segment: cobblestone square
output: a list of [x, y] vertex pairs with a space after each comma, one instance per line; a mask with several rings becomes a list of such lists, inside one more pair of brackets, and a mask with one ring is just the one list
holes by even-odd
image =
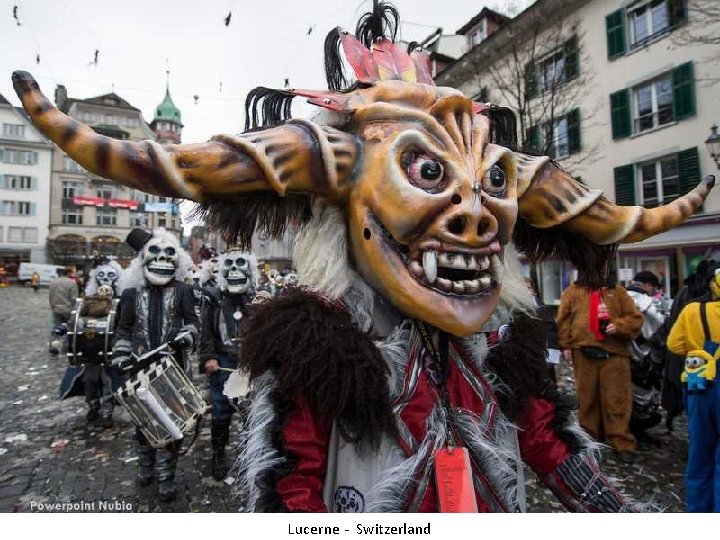
[[[59, 383], [67, 364], [63, 355], [51, 355], [46, 348], [51, 322], [46, 288], [37, 292], [21, 287], [0, 289], [0, 474], [0, 512], [47, 511], [49, 505], [75, 504], [78, 509], [147, 512], [226, 512], [240, 510], [240, 501], [232, 497], [230, 485], [212, 479], [210, 472], [209, 414], [198, 439], [185, 456], [180, 458], [177, 472], [178, 500], [168, 504], [158, 503], [155, 484], [147, 488], [138, 488], [135, 483], [137, 465], [132, 440], [133, 428], [127, 413], [116, 407], [114, 428], [105, 431], [98, 425], [86, 426], [86, 405], [81, 397], [62, 401], [57, 400]], [[687, 455], [686, 432], [683, 422], [679, 425], [672, 434], [660, 426], [650, 432], [659, 446], [645, 442], [640, 443], [641, 462], [631, 465], [620, 464], [607, 453], [603, 466], [630, 494], [640, 500], [653, 499], [667, 506], [668, 511], [683, 511], [683, 470]], [[527, 471], [528, 510], [562, 512], [562, 507], [546, 489], [539, 485], [534, 475]], [[559, 384], [571, 389], [570, 375], [563, 370]], [[203, 377], [195, 378], [204, 387]], [[233, 428], [236, 438], [238, 427], [234, 423]]]

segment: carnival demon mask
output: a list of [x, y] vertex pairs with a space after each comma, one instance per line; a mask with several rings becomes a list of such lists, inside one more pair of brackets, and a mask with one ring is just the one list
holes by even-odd
[[[416, 48], [407, 54], [374, 26], [357, 37], [336, 28], [325, 41], [328, 91], [255, 89], [247, 98], [247, 132], [236, 136], [220, 135], [203, 144], [161, 145], [153, 141], [133, 142], [106, 138], [63, 114], [42, 95], [35, 80], [25, 71], [13, 74], [14, 87], [35, 124], [70, 156], [88, 170], [128, 186], [159, 195], [194, 200], [201, 204], [210, 223], [247, 248], [256, 228], [271, 236], [281, 236], [289, 219], [312, 223], [311, 209], [336, 208], [335, 232], [348, 242], [337, 242], [361, 277], [403, 313], [459, 336], [477, 332], [497, 308], [503, 285], [504, 256], [511, 241], [532, 259], [553, 254], [567, 257], [582, 270], [599, 275], [617, 243], [639, 241], [680, 224], [700, 207], [712, 186], [710, 179], [666, 206], [657, 208], [620, 207], [578, 182], [546, 157], [533, 157], [514, 150], [515, 119], [508, 110], [473, 102], [454, 89], [434, 86], [428, 54]], [[301, 95], [328, 112], [317, 122], [289, 118], [291, 98]], [[357, 80], [347, 84], [342, 67], [340, 50], [351, 67]], [[154, 263], [165, 280], [172, 260], [166, 252], [164, 264]]]
[[169, 240], [161, 237], [152, 237], [143, 248], [142, 257], [143, 274], [149, 283], [156, 286], [164, 286], [171, 282], [175, 277], [178, 266], [178, 250]]

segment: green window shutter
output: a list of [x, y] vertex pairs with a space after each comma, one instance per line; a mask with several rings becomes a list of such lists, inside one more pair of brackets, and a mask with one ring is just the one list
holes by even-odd
[[531, 127], [526, 131], [525, 138], [525, 144], [523, 150], [525, 151], [537, 153], [539, 151], [540, 143], [540, 133], [539, 126], [536, 125]]
[[33, 216], [36, 215], [36, 203], [32, 203], [32, 201], [29, 206], [29, 215]]
[[564, 66], [566, 80], [571, 80], [578, 76], [579, 72], [579, 53], [578, 40], [577, 36], [574, 35], [566, 41], [564, 45], [564, 57], [565, 61]]
[[580, 110], [576, 108], [572, 110], [567, 114], [569, 149], [570, 155], [579, 152], [581, 148], [580, 114]]
[[625, 9], [620, 9], [606, 16], [607, 43], [608, 53], [608, 58], [612, 59], [624, 54], [626, 49], [625, 36]]
[[696, 111], [695, 90], [694, 71], [692, 62], [688, 62], [676, 68], [672, 71], [673, 95], [673, 108], [675, 120], [680, 120], [695, 115]]
[[687, 20], [687, 0], [667, 0], [667, 4], [669, 21], [671, 27], [677, 26]]
[[613, 139], [620, 139], [630, 136], [632, 132], [632, 123], [630, 107], [630, 98], [628, 89], [624, 89], [610, 95], [611, 107], [611, 113], [612, 135]]
[[683, 195], [695, 188], [700, 181], [701, 176], [700, 169], [699, 156], [697, 147], [693, 147], [677, 154], [680, 187], [681, 195]]
[[527, 100], [534, 98], [537, 94], [537, 76], [534, 62], [531, 62], [527, 64], [526, 63], [524, 76], [525, 80], [525, 91]]
[[635, 183], [634, 166], [630, 164], [623, 166], [614, 168], [615, 198], [616, 205], [636, 205], [635, 188]]

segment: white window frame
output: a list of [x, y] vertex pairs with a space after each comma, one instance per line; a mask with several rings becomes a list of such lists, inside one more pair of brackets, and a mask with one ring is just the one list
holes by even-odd
[[67, 155], [63, 156], [63, 170], [69, 172], [76, 172], [81, 173], [85, 172], [84, 168]]
[[117, 197], [117, 189], [113, 185], [102, 184], [97, 187], [96, 192], [97, 197], [107, 199], [113, 199]]
[[[83, 213], [84, 213], [82, 208], [67, 208], [62, 211], [61, 221], [63, 225], [83, 225]], [[69, 220], [70, 217], [74, 217], [74, 223]]]
[[82, 182], [77, 180], [62, 180], [62, 198], [66, 199], [70, 199], [74, 197], [82, 195]]
[[[670, 28], [670, 13], [667, 0], [659, 0], [665, 7], [666, 25], [655, 33], [653, 29], [652, 4], [658, 2], [658, 0], [647, 0], [632, 7], [628, 8], [628, 24], [630, 39], [630, 48], [640, 47], [650, 41], [655, 37], [666, 33]], [[647, 31], [647, 35], [639, 41], [636, 37], [636, 27], [635, 22], [636, 14], [642, 9], [646, 16], [645, 28]]]
[[33, 189], [33, 177], [25, 175], [5, 174], [4, 177], [4, 181], [0, 187], [10, 190], [28, 190], [28, 191]]
[[482, 19], [479, 24], [475, 27], [469, 35], [470, 46], [471, 48], [476, 46], [483, 42], [487, 37], [487, 23], [486, 19]]
[[96, 226], [117, 226], [117, 214], [116, 210], [96, 209]]
[[25, 126], [21, 124], [15, 124], [3, 123], [3, 136], [6, 137], [16, 139], [25, 139]]
[[13, 148], [2, 148], [1, 151], [1, 159], [3, 163], [26, 165], [35, 165], [38, 161], [38, 153], [33, 151], [15, 149]]
[[130, 222], [133, 227], [149, 227], [149, 219], [147, 214], [143, 212], [131, 212], [130, 217]]
[[[645, 182], [642, 177], [642, 167], [652, 164], [655, 168], [655, 177], [654, 181], [656, 186], [657, 194], [657, 199], [653, 207], [660, 206], [678, 198], [680, 194], [679, 177], [679, 165], [677, 162], [677, 156], [671, 154], [652, 160], [642, 162], [636, 164], [635, 169], [636, 185], [638, 188], [639, 198], [641, 205], [646, 206], [647, 203], [645, 198], [644, 189]], [[662, 177], [662, 161], [676, 160], [676, 176]], [[673, 178], [678, 186], [678, 194], [666, 199], [664, 182]]]
[[[674, 120], [672, 112], [673, 103], [672, 88], [672, 73], [668, 72], [653, 79], [649, 80], [637, 85], [632, 88], [633, 116], [633, 133], [641, 133], [652, 130], [664, 125], [671, 124]], [[640, 108], [639, 91], [650, 85], [651, 93], [651, 108], [652, 126], [640, 129]], [[660, 124], [660, 107], [658, 97], [659, 96], [658, 87], [661, 80], [669, 80], [670, 84], [670, 108], [671, 112], [670, 119]]]

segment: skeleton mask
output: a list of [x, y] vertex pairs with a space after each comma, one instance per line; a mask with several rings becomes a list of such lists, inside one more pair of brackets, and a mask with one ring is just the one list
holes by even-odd
[[[212, 225], [248, 246], [256, 226], [280, 238], [288, 216], [306, 220], [311, 201], [339, 208], [345, 222], [335, 226], [347, 232], [349, 257], [364, 280], [405, 314], [462, 337], [479, 331], [498, 306], [507, 244], [513, 239], [521, 251], [534, 258], [560, 253], [581, 268], [598, 273], [616, 244], [639, 241], [679, 225], [700, 207], [715, 182], [708, 178], [687, 194], [662, 207], [617, 206], [563, 171], [546, 157], [533, 157], [511, 150], [516, 123], [498, 109], [474, 102], [455, 89], [435, 86], [428, 55], [419, 49], [408, 53], [372, 28], [384, 26], [371, 21], [357, 37], [336, 28], [326, 39], [326, 51], [336, 50], [325, 59], [330, 91], [256, 89], [248, 98], [252, 130], [237, 136], [218, 135], [206, 143], [161, 146], [155, 143], [119, 141], [100, 135], [63, 114], [45, 98], [28, 72], [15, 72], [12, 80], [25, 108], [42, 131], [86, 169], [130, 187], [165, 196], [199, 201]], [[329, 111], [333, 126], [296, 119], [287, 121], [292, 97], [303, 96], [311, 103]], [[358, 81], [351, 86], [334, 66], [343, 55]]]
[[229, 294], [235, 295], [247, 293], [253, 285], [253, 277], [255, 270], [253, 266], [255, 258], [248, 254], [238, 250], [231, 250], [222, 255], [219, 262], [222, 274], [222, 284]]
[[95, 269], [95, 279], [97, 283], [98, 288], [105, 285], [108, 286], [113, 287], [119, 276], [119, 275], [115, 266], [108, 264], [104, 264], [99, 266]]
[[151, 284], [157, 286], [164, 286], [170, 283], [175, 277], [178, 266], [178, 250], [171, 242], [163, 238], [152, 237], [143, 248], [142, 263], [143, 261], [143, 273], [147, 281]]

